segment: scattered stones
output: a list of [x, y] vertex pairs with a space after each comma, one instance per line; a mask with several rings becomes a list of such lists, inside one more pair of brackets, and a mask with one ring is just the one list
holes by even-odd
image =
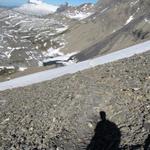
[[115, 123], [121, 132], [121, 140], [120, 147], [127, 149], [136, 145], [140, 145], [140, 150], [148, 136], [150, 128], [149, 125], [150, 116], [149, 86], [147, 78], [150, 71], [149, 64], [145, 62], [150, 62], [150, 52], [141, 55], [115, 62], [103, 65], [71, 75], [64, 76], [57, 79], [26, 87], [0, 92], [1, 99], [7, 100], [4, 105], [0, 105], [0, 122], [2, 122], [6, 119], [5, 123], [0, 124], [0, 149], [28, 150], [32, 149], [39, 150], [57, 150], [55, 149], [63, 150], [77, 150], [86, 149], [86, 148], [93, 136], [96, 125], [100, 120], [99, 115], [99, 111], [105, 111], [107, 119]]

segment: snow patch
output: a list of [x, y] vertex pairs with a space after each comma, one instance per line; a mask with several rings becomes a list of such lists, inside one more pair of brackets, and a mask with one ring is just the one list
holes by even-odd
[[64, 26], [66, 27], [58, 28], [55, 30], [59, 33], [66, 31], [68, 28], [68, 26]]
[[103, 13], [108, 10], [108, 7], [104, 9], [100, 12]]
[[27, 69], [27, 67], [19, 67], [18, 71], [19, 69], [19, 71], [23, 71]]
[[60, 43], [62, 44], [62, 47], [56, 49], [52, 48], [52, 47], [47, 50], [48, 51], [42, 52], [42, 53], [45, 59], [41, 62], [39, 62], [39, 66], [43, 66], [43, 63], [55, 62], [58, 63], [65, 65], [68, 65], [75, 62], [71, 61], [68, 61], [68, 59], [72, 56], [76, 54], [76, 52], [66, 54], [66, 56], [64, 53], [60, 52], [60, 49], [63, 48], [64, 43]]
[[150, 19], [149, 21], [146, 17], [144, 20], [146, 23], [150, 23]]
[[130, 5], [132, 7], [138, 3], [140, 1], [138, 0], [137, 1], [131, 2]]
[[14, 48], [8, 47], [6, 48], [10, 50], [3, 53], [5, 54], [7, 58], [10, 58], [11, 57], [11, 53], [16, 49]]
[[131, 22], [134, 18], [133, 16], [130, 16], [128, 20], [126, 21], [125, 25], [126, 25]]
[[65, 55], [60, 56], [52, 58], [50, 58], [43, 60], [44, 63], [56, 61], [62, 63], [64, 62], [62, 61], [67, 61], [70, 57], [76, 54], [76, 52], [72, 52], [74, 53], [69, 53]]
[[47, 46], [47, 42], [45, 42], [43, 46], [46, 47]]
[[9, 70], [14, 70], [16, 68], [13, 66], [0, 66], [0, 70], [8, 69]]
[[45, 51], [41, 53], [45, 56], [43, 57], [54, 57], [62, 55], [64, 54], [61, 52], [60, 53], [60, 48], [56, 49], [52, 48], [50, 48], [46, 51]]
[[91, 12], [87, 13], [83, 12], [79, 12], [75, 14], [72, 13], [66, 14], [66, 16], [72, 19], [82, 20], [92, 15], [94, 13]]

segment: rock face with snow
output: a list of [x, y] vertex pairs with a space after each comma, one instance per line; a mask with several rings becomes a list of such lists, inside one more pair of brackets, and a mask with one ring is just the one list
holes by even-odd
[[48, 57], [54, 57], [64, 54], [61, 52], [60, 54], [59, 49], [63, 47], [65, 42], [63, 37], [63, 33], [67, 31], [68, 27], [67, 21], [61, 19], [53, 16], [49, 16], [45, 18], [20, 13], [13, 9], [11, 10], [3, 9], [5, 10], [1, 11], [0, 18], [0, 66], [15, 66], [16, 68], [21, 67], [25, 67], [38, 66], [39, 62]]
[[94, 5], [90, 3], [83, 4], [79, 6], [75, 7], [71, 6], [68, 6], [67, 2], [65, 5], [59, 6], [61, 7], [57, 9], [57, 12], [62, 14], [69, 18], [80, 20], [82, 20], [90, 16], [94, 13]]
[[142, 0], [126, 0], [128, 1], [120, 0], [109, 0], [107, 1], [103, 0], [98, 2], [95, 6], [95, 10], [96, 12], [86, 19], [79, 24], [72, 27], [71, 32], [65, 35], [68, 42], [66, 46], [63, 50], [67, 52], [71, 50], [76, 51], [82, 52], [76, 58], [80, 61], [106, 53], [132, 45], [150, 39], [150, 26], [149, 21], [145, 21], [150, 19], [149, 0], [144, 1]]

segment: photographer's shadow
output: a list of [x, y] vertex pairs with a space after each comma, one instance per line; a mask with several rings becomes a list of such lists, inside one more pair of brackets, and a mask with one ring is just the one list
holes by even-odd
[[144, 146], [144, 150], [150, 150], [150, 133], [145, 141]]
[[106, 119], [106, 113], [102, 111], [101, 110], [100, 115], [101, 121], [97, 123], [97, 125], [94, 131], [95, 131], [95, 134], [92, 139], [90, 143], [87, 147], [86, 150], [118, 150], [119, 148], [120, 141], [121, 135], [120, 131], [116, 124]]

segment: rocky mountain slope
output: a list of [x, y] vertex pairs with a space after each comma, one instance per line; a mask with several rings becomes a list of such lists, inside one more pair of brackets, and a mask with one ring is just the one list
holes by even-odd
[[62, 37], [64, 32], [67, 30], [67, 22], [65, 25], [65, 17], [64, 20], [59, 20], [59, 18], [50, 16], [46, 17], [48, 18], [34, 16], [26, 15], [14, 10], [5, 10], [1, 12], [0, 16], [1, 16], [0, 20], [1, 30], [0, 35], [1, 39], [0, 48], [1, 55], [0, 56], [1, 57], [0, 61], [1, 65], [10, 64], [14, 65], [14, 64], [18, 65], [29, 66], [37, 66], [39, 61], [42, 60], [42, 57], [46, 57], [50, 53], [46, 50], [51, 49], [51, 56], [56, 54], [56, 56], [58, 52], [54, 52], [54, 50], [63, 46], [64, 45], [64, 41]]
[[111, 146], [115, 141], [115, 138], [110, 136], [116, 131], [112, 129], [116, 129], [120, 132], [118, 142], [120, 141], [120, 149], [136, 149], [141, 150], [149, 145], [150, 117], [150, 73], [149, 66], [150, 56], [150, 52], [130, 58], [100, 66], [85, 71], [79, 72], [73, 75], [69, 75], [50, 81], [39, 84], [17, 89], [0, 92], [0, 145], [1, 149], [28, 149], [47, 150], [51, 149], [68, 150], [79, 150], [86, 149], [94, 134], [94, 129], [99, 120], [99, 111], [105, 111], [107, 118], [115, 128], [109, 128], [110, 131], [105, 132], [108, 140], [102, 142], [107, 145]]
[[[75, 73], [66, 75], [59, 78], [26, 87], [8, 90], [0, 92], [0, 150], [98, 150], [97, 142], [105, 149], [116, 150], [150, 150], [150, 66], [150, 50], [148, 52], [128, 58]], [[90, 4], [85, 4], [78, 7], [71, 7], [67, 5], [54, 13], [42, 16], [32, 15], [13, 9], [0, 8], [0, 76], [14, 73], [18, 70], [22, 71], [28, 67], [32, 67], [26, 74], [39, 71], [36, 67], [46, 60], [58, 59], [58, 56], [63, 56], [69, 55], [68, 59], [79, 61], [90, 59], [131, 45], [145, 41], [150, 40], [150, 13], [149, 8], [150, 4], [150, 0], [101, 0], [94, 6]], [[90, 13], [83, 20], [83, 15]], [[71, 52], [78, 52], [75, 55]], [[97, 147], [92, 149], [93, 145]], [[44, 66], [39, 69], [43, 70]]]
[[106, 1], [104, 0], [97, 3], [95, 7], [96, 12], [91, 16], [78, 24], [72, 27], [72, 30], [66, 35], [66, 39], [68, 42], [66, 46], [62, 49], [67, 52], [71, 50], [72, 51], [81, 51], [81, 53], [75, 57], [80, 61], [94, 57], [100, 55], [132, 45], [141, 42], [145, 40], [150, 40], [150, 22], [149, 1], [136, 0], [128, 1], [120, 1], [116, 0]]
[[[82, 14], [80, 17], [80, 13], [85, 14], [84, 19], [86, 16], [87, 9], [85, 8], [88, 6], [93, 7], [93, 5], [89, 4], [78, 7], [69, 7], [67, 11], [62, 13], [51, 13], [50, 5], [46, 6], [50, 9], [49, 10], [48, 14], [43, 14], [48, 9], [42, 6], [47, 4], [40, 2], [36, 3], [31, 2], [20, 7], [12, 9], [0, 8], [0, 13], [1, 11], [0, 18], [0, 69], [2, 69], [2, 72], [8, 72], [12, 73], [18, 70], [23, 70], [30, 67], [36, 67], [42, 64], [41, 62], [46, 59], [64, 55], [63, 51], [60, 52], [60, 49], [64, 47], [67, 42], [64, 38], [65, 34], [69, 29], [72, 24], [76, 24], [76, 22], [80, 22], [77, 19], [82, 20]], [[85, 11], [81, 11], [84, 6]], [[74, 17], [78, 14], [78, 18]], [[67, 58], [71, 55], [69, 54]], [[56, 10], [57, 6], [55, 9]], [[71, 10], [71, 15], [70, 13]]]
[[29, 0], [28, 3], [25, 4], [21, 6], [16, 8], [15, 10], [22, 13], [27, 14], [39, 16], [47, 15], [55, 12], [59, 6], [56, 6], [45, 3], [40, 0]]
[[92, 15], [95, 11], [94, 6], [94, 4], [89, 3], [83, 4], [79, 6], [75, 7], [76, 6], [69, 6], [67, 2], [65, 5], [61, 5], [57, 10], [57, 12], [68, 17], [69, 18], [81, 20], [87, 18], [87, 17]]
[[[13, 9], [0, 9], [1, 12], [0, 17], [0, 68], [2, 68], [2, 72], [11, 73], [31, 67], [36, 67], [43, 64], [50, 64], [60, 66], [57, 62], [60, 58], [52, 59], [51, 58], [68, 54], [64, 61], [70, 60], [74, 62], [86, 60], [101, 55], [127, 47], [150, 39], [150, 23], [149, 0], [134, 0], [130, 1], [116, 0], [103, 0], [98, 2], [94, 5], [89, 3], [74, 7], [67, 4], [60, 6], [55, 13], [48, 14], [42, 16], [33, 14], [26, 13], [26, 9], [22, 9], [23, 6]], [[37, 3], [30, 3], [25, 5], [30, 5], [32, 9], [37, 6], [46, 5], [40, 1]]]

